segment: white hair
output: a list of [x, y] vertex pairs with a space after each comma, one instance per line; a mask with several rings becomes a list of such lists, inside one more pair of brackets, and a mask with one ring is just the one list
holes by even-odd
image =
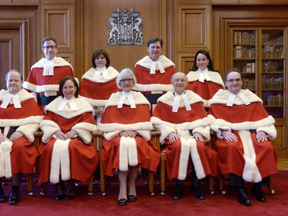
[[128, 76], [132, 76], [132, 78], [134, 82], [133, 88], [137, 83], [137, 80], [133, 72], [130, 68], [126, 68], [122, 70], [119, 74], [116, 80], [117, 87], [121, 89], [120, 82], [123, 79]]

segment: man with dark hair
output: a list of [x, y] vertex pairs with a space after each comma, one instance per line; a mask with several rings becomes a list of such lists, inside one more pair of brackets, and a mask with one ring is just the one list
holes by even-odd
[[241, 89], [243, 83], [240, 71], [234, 67], [225, 74], [225, 82], [226, 90], [221, 89], [215, 94], [209, 103], [210, 107], [208, 116], [211, 120], [211, 129], [217, 133], [217, 139], [215, 143], [217, 148], [219, 157], [218, 164], [220, 170], [222, 174], [230, 174], [229, 185], [233, 187], [237, 190], [238, 194], [239, 203], [245, 205], [250, 205], [251, 201], [244, 190], [244, 180], [248, 182], [253, 182], [252, 193], [256, 200], [266, 203], [266, 197], [262, 194], [261, 185], [268, 185], [268, 180], [269, 176], [277, 172], [277, 156], [270, 140], [276, 139], [277, 132], [274, 124], [276, 119], [269, 115], [263, 106], [262, 101], [258, 96], [247, 89], [245, 90]]
[[58, 52], [57, 43], [56, 39], [53, 37], [45, 37], [42, 42], [42, 51], [45, 57], [41, 59], [31, 67], [31, 70], [25, 82], [24, 81], [23, 87], [29, 91], [34, 93], [42, 113], [44, 113], [44, 107], [57, 97], [58, 93], [59, 86], [59, 82], [62, 78], [66, 76], [70, 76], [76, 78], [72, 66], [67, 61], [60, 57], [56, 57], [56, 53]]
[[162, 39], [156, 37], [152, 37], [147, 43], [147, 47], [148, 55], [143, 58], [137, 62], [135, 66], [134, 73], [137, 79], [137, 85], [132, 89], [142, 92], [147, 99], [148, 99], [151, 104], [156, 104], [159, 97], [166, 91], [173, 90], [173, 86], [171, 84], [171, 78], [174, 73], [176, 73], [175, 66], [173, 62], [163, 55], [161, 53], [163, 43]]
[[[7, 90], [1, 90], [0, 93], [0, 158], [0, 179], [3, 177], [8, 178], [12, 178], [12, 188], [8, 204], [13, 205], [18, 204], [20, 201], [19, 189], [22, 177], [22, 173], [32, 173], [38, 156], [38, 152], [34, 144], [34, 133], [38, 128], [40, 122], [43, 118], [42, 114], [33, 96], [22, 88], [23, 81], [19, 72], [15, 70], [11, 70], [5, 75]], [[4, 202], [6, 199], [0, 181], [0, 202]]]

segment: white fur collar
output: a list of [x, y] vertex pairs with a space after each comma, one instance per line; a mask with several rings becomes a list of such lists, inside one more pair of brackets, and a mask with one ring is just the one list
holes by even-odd
[[113, 79], [119, 75], [119, 73], [116, 69], [111, 66], [110, 65], [107, 69], [108, 74], [109, 76], [109, 80], [105, 80], [103, 75], [101, 74], [98, 80], [96, 81], [93, 80], [94, 75], [97, 70], [94, 68], [93, 67], [88, 70], [82, 77], [82, 81], [83, 79], [87, 79], [95, 82], [106, 82]]
[[[151, 65], [153, 61], [149, 56], [145, 56], [145, 57], [138, 61], [134, 66], [139, 65], [146, 68], [150, 69], [151, 67]], [[158, 59], [157, 61], [160, 61], [163, 67], [166, 68], [170, 66], [174, 66], [175, 68], [175, 64], [169, 59], [163, 55], [161, 55]], [[156, 69], [159, 69], [157, 65], [156, 64]]]
[[93, 109], [91, 105], [83, 98], [79, 97], [74, 100], [75, 104], [76, 103], [78, 110], [72, 110], [68, 103], [65, 106], [63, 110], [58, 110], [58, 108], [61, 103], [64, 99], [63, 100], [62, 96], [59, 96], [45, 107], [45, 113], [47, 113], [47, 111], [50, 111], [59, 115], [65, 118], [69, 119], [82, 114], [85, 112], [92, 112], [93, 114]]
[[[209, 102], [209, 107], [213, 104], [219, 104], [217, 103], [223, 104], [227, 104], [228, 99], [231, 93], [227, 90], [220, 89], [213, 97]], [[256, 102], [260, 102], [263, 103], [261, 99], [255, 94], [251, 92], [251, 91], [247, 89], [245, 90], [241, 89], [240, 92], [241, 93], [243, 93], [250, 103]], [[243, 100], [239, 97], [237, 96], [235, 99], [233, 104], [236, 105], [241, 105], [245, 104]]]
[[[224, 87], [224, 83], [219, 73], [218, 72], [208, 71], [207, 72], [207, 73], [211, 80], [210, 81], [218, 84]], [[199, 80], [200, 72], [198, 71], [190, 71], [187, 75], [188, 81], [191, 82]]]
[[[62, 58], [60, 57], [54, 57], [53, 62], [53, 67], [68, 66], [69, 66], [73, 69], [72, 65]], [[31, 69], [36, 68], [44, 68], [45, 63], [47, 60], [47, 59], [43, 57], [42, 59], [41, 59], [32, 66]]]

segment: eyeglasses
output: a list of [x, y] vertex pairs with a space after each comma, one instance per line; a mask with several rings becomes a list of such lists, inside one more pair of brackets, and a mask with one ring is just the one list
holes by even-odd
[[120, 80], [121, 83], [125, 83], [126, 81], [129, 82], [129, 83], [135, 81], [131, 78], [127, 78], [129, 79], [124, 79]]
[[241, 80], [241, 78], [236, 78], [238, 79], [230, 79], [225, 81], [232, 83], [235, 81], [238, 82], [242, 81]]
[[53, 49], [57, 47], [55, 46], [46, 46], [42, 48], [46, 49], [50, 49], [49, 48]]

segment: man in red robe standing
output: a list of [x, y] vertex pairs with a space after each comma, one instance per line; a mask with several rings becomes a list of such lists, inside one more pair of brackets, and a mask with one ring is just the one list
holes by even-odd
[[210, 140], [210, 122], [208, 118], [204, 107], [202, 98], [200, 96], [189, 90], [185, 90], [188, 84], [188, 80], [185, 74], [181, 72], [178, 72], [172, 76], [171, 82], [174, 88], [174, 91], [169, 91], [161, 97], [159, 98], [151, 121], [157, 129], [161, 130], [160, 142], [164, 145], [167, 155], [166, 165], [167, 169], [167, 178], [171, 180], [177, 178], [176, 187], [171, 198], [177, 200], [182, 198], [183, 188], [183, 180], [185, 180], [187, 173], [187, 168], [191, 169], [192, 167], [191, 160], [194, 167], [192, 172], [193, 180], [191, 187], [191, 193], [198, 199], [206, 199], [198, 187], [198, 180], [210, 175], [215, 176], [217, 175], [217, 154], [213, 149], [204, 143]]
[[[8, 178], [12, 178], [12, 188], [8, 204], [13, 205], [18, 204], [20, 201], [19, 189], [23, 173], [33, 173], [34, 167], [38, 156], [38, 152], [34, 144], [34, 132], [37, 131], [40, 121], [44, 118], [33, 96], [22, 88], [23, 80], [20, 73], [16, 70], [12, 70], [7, 73], [5, 77], [7, 88], [7, 90], [1, 90], [0, 93], [0, 143], [0, 179], [3, 177]], [[0, 181], [0, 202], [4, 202], [6, 199]]]
[[137, 79], [137, 83], [134, 87], [133, 90], [139, 91], [144, 94], [144, 95], [148, 100], [151, 104], [157, 104], [157, 99], [164, 93], [169, 90], [173, 90], [173, 86], [171, 84], [171, 79], [172, 75], [176, 72], [174, 63], [169, 59], [163, 55], [161, 55], [163, 40], [156, 37], [152, 37], [147, 43], [147, 47], [148, 55], [138, 61], [135, 65], [134, 73]]
[[275, 121], [273, 117], [269, 115], [263, 106], [260, 98], [250, 91], [241, 89], [243, 83], [240, 71], [234, 67], [225, 74], [225, 82], [226, 90], [219, 90], [214, 96], [210, 102], [209, 114], [208, 117], [211, 118], [211, 129], [217, 133], [217, 138], [216, 145], [218, 152], [219, 158], [218, 162], [219, 168], [222, 174], [230, 174], [229, 185], [235, 187], [238, 193], [239, 203], [246, 205], [250, 205], [251, 201], [244, 190], [244, 180], [248, 182], [253, 182], [252, 191], [252, 195], [259, 201], [266, 202], [266, 197], [262, 194], [261, 185], [268, 185], [268, 177], [277, 172], [277, 157], [273, 146], [270, 140], [276, 139], [276, 129], [274, 126]]
[[23, 85], [23, 87], [29, 91], [34, 93], [35, 97], [37, 98], [37, 102], [43, 114], [44, 114], [44, 109], [46, 105], [47, 105], [59, 95], [58, 88], [59, 90], [59, 83], [64, 77], [69, 76], [76, 78], [72, 66], [67, 61], [60, 57], [55, 57], [58, 51], [56, 38], [52, 37], [45, 37], [42, 42], [42, 51], [45, 57], [41, 59], [32, 66], [27, 78]]

